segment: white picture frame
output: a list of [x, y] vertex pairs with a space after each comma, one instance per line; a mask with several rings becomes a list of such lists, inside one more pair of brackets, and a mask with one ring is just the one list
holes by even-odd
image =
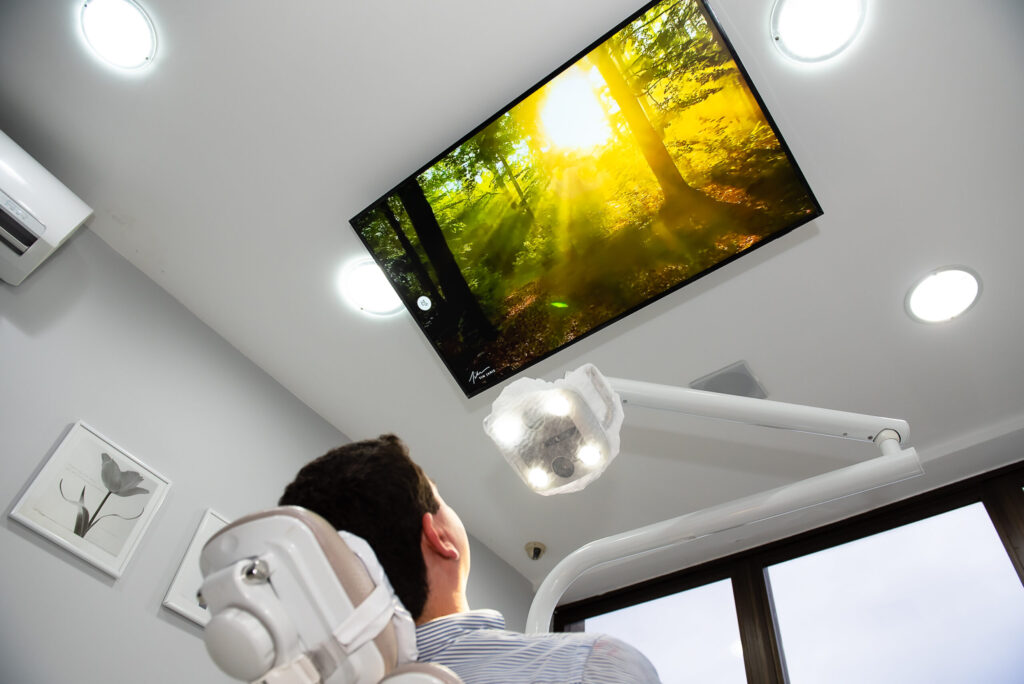
[[201, 626], [205, 626], [210, 618], [209, 610], [200, 606], [196, 596], [203, 580], [199, 564], [199, 558], [203, 547], [212, 536], [229, 523], [227, 519], [211, 509], [206, 509], [164, 598], [162, 605]]
[[145, 533], [161, 506], [171, 485], [169, 480], [83, 422], [78, 420], [72, 427], [10, 512], [11, 518], [115, 578], [121, 578]]

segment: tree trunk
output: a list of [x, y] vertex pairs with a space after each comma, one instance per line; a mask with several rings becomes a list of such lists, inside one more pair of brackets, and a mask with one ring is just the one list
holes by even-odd
[[439, 293], [411, 242], [406, 235], [390, 206], [384, 201], [380, 206], [382, 213], [396, 235], [406, 254], [406, 259], [417, 278], [421, 286], [435, 301], [440, 302], [441, 298]]
[[414, 178], [397, 187], [397, 194], [403, 203], [421, 244], [437, 274], [441, 290], [450, 311], [461, 316], [463, 322], [471, 328], [465, 332], [477, 333], [485, 339], [495, 339], [497, 332], [487, 318], [465, 280], [444, 238], [442, 231], [421, 187]]
[[713, 201], [702, 193], [690, 187], [683, 178], [666, 148], [659, 134], [652, 125], [629, 85], [621, 75], [606, 45], [601, 45], [588, 55], [598, 69], [609, 88], [611, 94], [618, 104], [632, 132], [645, 159], [648, 163], [664, 193], [667, 202], [695, 206], [706, 205]]
[[[645, 117], [655, 130], [659, 139], [663, 143], [665, 135], [664, 128], [657, 119], [657, 112], [653, 111], [648, 101], [647, 93], [642, 89], [635, 88], [629, 85], [629, 89], [637, 103], [640, 105]], [[613, 63], [620, 75], [625, 75], [628, 71], [628, 67], [616, 54], [618, 50], [609, 49], [608, 54], [612, 59]]]
[[508, 161], [501, 153], [496, 151], [495, 154], [497, 158], [501, 163], [506, 174], [512, 184], [521, 203], [525, 206], [526, 204], [526, 197], [514, 174]]

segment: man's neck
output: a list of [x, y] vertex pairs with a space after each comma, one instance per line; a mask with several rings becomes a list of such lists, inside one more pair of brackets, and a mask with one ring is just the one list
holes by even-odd
[[438, 594], [431, 593], [428, 597], [420, 616], [416, 621], [417, 626], [438, 618], [453, 614], [466, 612], [470, 610], [467, 598], [463, 592], [454, 592], [450, 594]]

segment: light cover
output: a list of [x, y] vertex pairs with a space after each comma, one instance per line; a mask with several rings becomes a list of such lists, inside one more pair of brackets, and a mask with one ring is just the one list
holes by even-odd
[[350, 263], [342, 270], [339, 282], [339, 287], [343, 296], [353, 307], [366, 313], [377, 315], [391, 315], [402, 309], [402, 302], [378, 265], [371, 258], [363, 258]]
[[543, 495], [567, 493], [581, 490], [602, 474], [620, 450], [619, 434], [624, 415], [621, 401], [608, 382], [593, 365], [588, 364], [566, 374], [564, 378], [553, 382], [524, 378], [509, 384], [492, 404], [492, 411], [483, 422], [484, 430], [494, 442], [502, 455], [530, 488]]
[[980, 279], [968, 269], [961, 267], [947, 267], [933, 271], [915, 285], [907, 295], [906, 304], [908, 313], [917, 320], [930, 323], [947, 321], [960, 315], [972, 307], [980, 293]]
[[139, 5], [131, 0], [88, 0], [82, 5], [81, 16], [82, 30], [88, 44], [102, 59], [118, 67], [129, 69], [140, 67], [151, 62], [155, 54], [157, 41], [155, 29], [149, 17]]
[[771, 17], [771, 36], [777, 47], [787, 56], [800, 61], [811, 62], [826, 60], [844, 50], [855, 38], [863, 25], [866, 12], [865, 0], [776, 0]]

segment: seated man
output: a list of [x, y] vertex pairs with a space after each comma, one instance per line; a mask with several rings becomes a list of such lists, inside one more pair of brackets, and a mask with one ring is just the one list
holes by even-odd
[[467, 532], [457, 514], [445, 503], [420, 467], [412, 461], [404, 444], [392, 434], [375, 439], [349, 444], [336, 449], [304, 466], [279, 500], [280, 505], [299, 505], [321, 515], [337, 529], [345, 529], [365, 539], [371, 545], [399, 597], [416, 622], [420, 661], [440, 663], [454, 670], [467, 684], [491, 682], [498, 684], [532, 683], [579, 684], [603, 682], [619, 684], [659, 682], [653, 666], [638, 650], [614, 638], [586, 633], [526, 635], [505, 630], [502, 614], [490, 610], [470, 611], [465, 591], [471, 564]]

